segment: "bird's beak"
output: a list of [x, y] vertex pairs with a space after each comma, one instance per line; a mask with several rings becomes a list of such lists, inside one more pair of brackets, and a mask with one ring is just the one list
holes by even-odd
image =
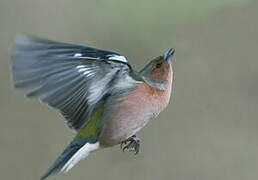
[[175, 52], [175, 50], [176, 49], [172, 48], [170, 49], [165, 53], [163, 55], [164, 61], [165, 59], [168, 64], [171, 62], [171, 61]]

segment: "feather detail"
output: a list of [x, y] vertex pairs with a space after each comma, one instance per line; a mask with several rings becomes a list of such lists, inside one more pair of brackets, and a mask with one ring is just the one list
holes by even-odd
[[[14, 86], [17, 88], [30, 88], [27, 97], [38, 97], [44, 103], [53, 108], [57, 109], [64, 118], [69, 128], [76, 132], [83, 128], [89, 121], [96, 108], [99, 101], [108, 94], [110, 94], [114, 91], [120, 91], [121, 88], [113, 88], [116, 84], [121, 82], [121, 79], [133, 79], [130, 74], [132, 70], [127, 59], [119, 54], [114, 52], [97, 49], [85, 46], [57, 42], [24, 36], [18, 36], [12, 49], [12, 58], [11, 67], [13, 75]], [[127, 87], [133, 84], [135, 80], [128, 83]]]
[[82, 159], [83, 159], [88, 156], [90, 152], [97, 150], [99, 147], [99, 142], [94, 138], [90, 138], [84, 139], [86, 138], [79, 138], [81, 139], [76, 139], [69, 144], [68, 146], [55, 162], [53, 164], [41, 178], [41, 180], [43, 180], [51, 176], [57, 175], [65, 171], [65, 172], [69, 171], [72, 167]]
[[89, 153], [93, 151], [98, 149], [99, 147], [99, 142], [97, 142], [93, 144], [89, 143], [87, 143], [75, 153], [63, 167], [61, 170], [61, 172], [63, 171], [67, 172], [77, 163], [82, 159], [83, 159], [89, 155]]

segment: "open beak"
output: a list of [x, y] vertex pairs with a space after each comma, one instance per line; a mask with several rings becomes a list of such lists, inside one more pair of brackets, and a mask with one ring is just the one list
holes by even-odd
[[168, 64], [170, 63], [172, 59], [175, 52], [175, 50], [176, 49], [172, 48], [170, 49], [165, 53], [163, 55], [164, 60], [165, 59]]

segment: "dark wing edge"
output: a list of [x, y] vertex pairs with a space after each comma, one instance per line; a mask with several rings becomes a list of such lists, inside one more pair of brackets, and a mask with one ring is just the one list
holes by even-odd
[[14, 87], [21, 88], [32, 89], [28, 92], [27, 97], [37, 97], [44, 103], [58, 110], [65, 119], [68, 127], [75, 131], [80, 130], [89, 120], [99, 101], [112, 90], [112, 83], [115, 83], [118, 73], [127, 76], [131, 68], [127, 63], [111, 59], [103, 59], [113, 54], [113, 56], [120, 56], [119, 54], [107, 51], [99, 50], [84, 46], [62, 43], [21, 35], [16, 39], [11, 52], [11, 68]]
[[97, 60], [98, 59], [106, 59], [116, 61], [127, 64], [129, 66], [131, 65], [130, 64], [126, 57], [119, 54], [115, 52], [104, 50], [97, 49], [95, 48], [82, 45], [75, 45], [77, 44], [58, 42], [54, 41], [40, 38], [32, 36], [28, 36], [23, 34], [18, 34], [16, 38], [12, 49], [18, 49], [15, 47], [19, 46], [20, 49], [35, 50], [41, 50], [38, 53], [45, 55], [54, 55], [52, 54], [59, 55], [72, 56], [78, 58], [84, 58]]

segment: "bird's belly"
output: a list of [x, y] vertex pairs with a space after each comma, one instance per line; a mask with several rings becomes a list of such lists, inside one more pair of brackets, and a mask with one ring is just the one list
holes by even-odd
[[112, 146], [118, 144], [127, 139], [142, 129], [153, 116], [153, 113], [144, 111], [142, 108], [139, 112], [139, 109], [132, 108], [131, 110], [126, 109], [122, 109], [115, 113], [113, 117], [109, 119], [105, 127], [100, 139], [100, 142], [102, 146]]
[[100, 137], [100, 144], [105, 147], [106, 146], [110, 146], [118, 144], [127, 139], [136, 133], [144, 127], [150, 119], [157, 115], [167, 106], [170, 94], [170, 92], [166, 93], [167, 92], [155, 92], [146, 84], [143, 83], [138, 85], [134, 90], [121, 99], [111, 116], [107, 119], [106, 124], [102, 133]]

